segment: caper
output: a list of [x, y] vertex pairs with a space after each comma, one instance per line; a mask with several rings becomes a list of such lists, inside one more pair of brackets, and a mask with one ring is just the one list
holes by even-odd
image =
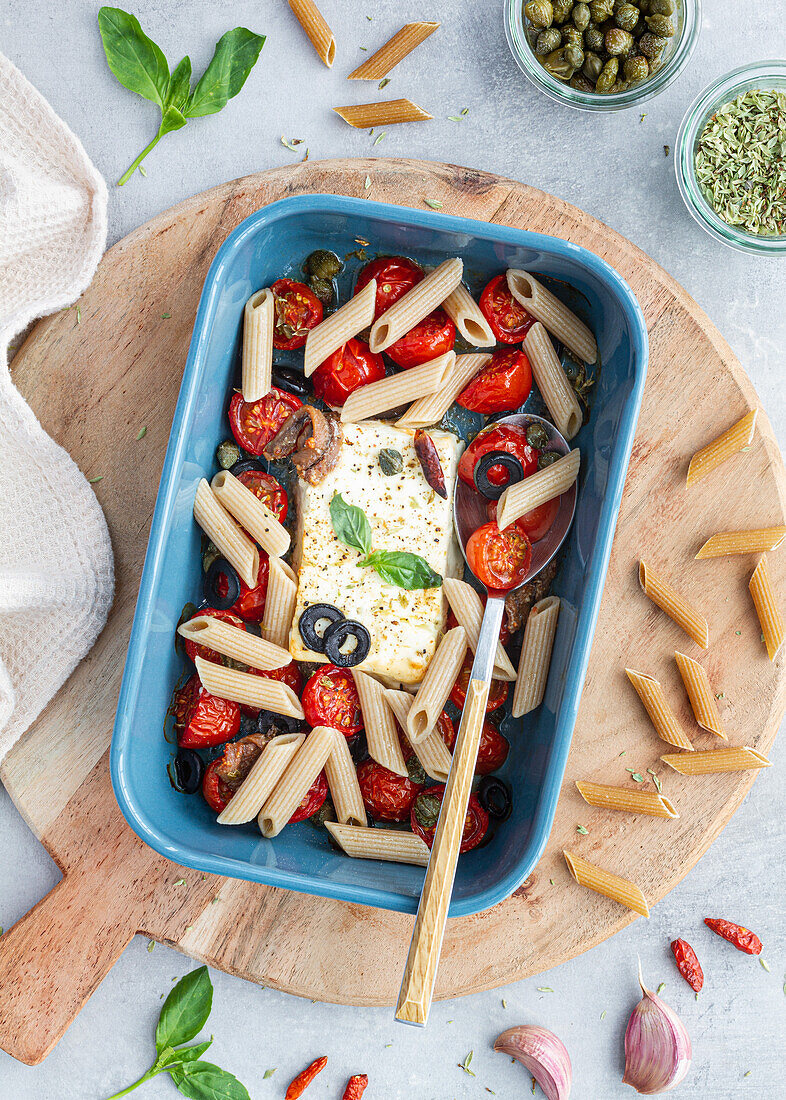
[[317, 277], [313, 275], [309, 277], [309, 287], [322, 304], [328, 305], [332, 302], [334, 290], [332, 280]]
[[606, 93], [610, 91], [616, 80], [619, 64], [617, 57], [611, 57], [605, 64], [596, 82], [596, 91], [600, 93]]
[[585, 77], [591, 81], [596, 81], [601, 72], [603, 67], [603, 63], [598, 55], [593, 52], [587, 52], [585, 56], [585, 62], [582, 71]]
[[424, 769], [417, 756], [413, 753], [406, 762], [407, 776], [411, 783], [421, 786], [428, 786], [430, 781]]
[[542, 451], [538, 457], [537, 466], [539, 470], [547, 467], [559, 460], [560, 456], [556, 451]]
[[562, 368], [566, 376], [572, 387], [576, 390], [582, 389], [586, 380], [586, 368], [583, 363], [565, 354], [562, 364]]
[[646, 57], [639, 55], [625, 60], [623, 66], [623, 71], [625, 80], [631, 82], [637, 82], [646, 78], [649, 74], [649, 66]]
[[569, 82], [570, 86], [577, 90], [584, 92], [594, 92], [594, 85], [583, 74], [576, 72], [571, 78]]
[[317, 826], [323, 826], [326, 821], [336, 821], [336, 812], [332, 800], [328, 797], [322, 805], [309, 819], [311, 823]]
[[383, 474], [390, 477], [403, 471], [403, 459], [401, 453], [397, 450], [390, 448], [381, 449], [378, 455], [378, 461]]
[[584, 32], [584, 43], [586, 49], [596, 52], [604, 48], [604, 32], [593, 23]]
[[340, 272], [342, 265], [340, 260], [336, 254], [330, 251], [322, 249], [318, 249], [309, 254], [303, 266], [306, 273], [320, 279], [331, 280]]
[[550, 440], [549, 433], [542, 423], [534, 422], [527, 427], [526, 432], [527, 443], [534, 448], [540, 450], [546, 447]]
[[638, 6], [642, 15], [646, 15], [650, 10], [650, 0], [638, 0]]
[[226, 440], [220, 443], [216, 450], [216, 459], [219, 465], [223, 469], [229, 469], [242, 458], [242, 451], [234, 441]]
[[609, 94], [615, 94], [626, 91], [631, 87], [630, 82], [617, 80], [614, 84], [610, 90], [609, 89]]
[[618, 27], [631, 33], [639, 20], [639, 11], [633, 4], [627, 3], [621, 6], [617, 12], [615, 17]]
[[605, 32], [605, 46], [606, 50], [611, 57], [627, 56], [634, 47], [634, 41], [632, 36], [629, 32], [619, 28], [611, 28]]
[[674, 0], [650, 0], [648, 7], [648, 14], [653, 15], [657, 15], [670, 16], [674, 14], [676, 6]]
[[552, 0], [554, 22], [561, 25], [562, 23], [566, 22], [572, 11], [574, 4], [574, 0]]
[[588, 3], [580, 2], [574, 6], [572, 13], [572, 20], [575, 27], [582, 31], [586, 29], [590, 21], [590, 13]]
[[613, 8], [613, 4], [608, 0], [593, 0], [590, 4], [590, 14], [593, 21], [598, 24], [603, 23], [612, 16]]
[[562, 28], [561, 34], [562, 44], [566, 46], [570, 45], [583, 50], [583, 36], [581, 31], [570, 23]]
[[213, 563], [223, 556], [221, 552], [216, 545], [209, 540], [202, 553], [202, 564], [203, 570], [206, 574]]
[[566, 56], [566, 50], [572, 47], [563, 47], [554, 51], [541, 60], [544, 67], [551, 75], [561, 80], [568, 81], [575, 71], [575, 67], [569, 61]]
[[667, 44], [668, 39], [652, 33], [648, 32], [641, 36], [637, 43], [639, 51], [651, 61], [658, 58]]
[[657, 35], [668, 39], [674, 36], [675, 32], [675, 27], [671, 18], [665, 15], [658, 14], [645, 16], [645, 21], [650, 31]]
[[555, 26], [539, 32], [536, 42], [535, 49], [536, 54], [543, 56], [559, 48], [561, 44], [561, 35], [559, 30]]
[[553, 21], [553, 10], [551, 0], [530, 0], [525, 4], [524, 11], [525, 16], [534, 27], [546, 28], [550, 27]]
[[582, 49], [574, 45], [567, 45], [564, 50], [565, 59], [568, 64], [572, 67], [574, 71], [580, 69], [584, 62], [584, 53]]

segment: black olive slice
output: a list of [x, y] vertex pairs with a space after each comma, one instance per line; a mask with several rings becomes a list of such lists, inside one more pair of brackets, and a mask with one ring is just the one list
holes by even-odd
[[[328, 628], [344, 619], [343, 613], [335, 606], [325, 603], [308, 606], [301, 614], [298, 625], [301, 636], [307, 648], [315, 652], [324, 653], [324, 638]], [[323, 620], [329, 620], [321, 634], [316, 631], [317, 624]]]
[[194, 794], [200, 789], [204, 772], [204, 763], [201, 757], [194, 750], [187, 748], [180, 748], [175, 758], [174, 765], [175, 786], [178, 791], [189, 794]]
[[311, 391], [311, 382], [305, 378], [304, 374], [296, 369], [285, 365], [274, 365], [272, 369], [272, 376], [273, 386], [299, 397], [304, 397], [309, 395]]
[[[524, 471], [521, 461], [515, 456], [503, 451], [491, 451], [484, 455], [476, 464], [473, 471], [473, 478], [475, 486], [480, 493], [487, 498], [497, 500], [509, 486], [524, 479]], [[489, 480], [488, 475], [490, 468], [495, 466], [502, 466], [510, 475], [506, 483], [499, 485], [492, 484]]]
[[242, 458], [230, 467], [229, 471], [233, 476], [237, 477], [241, 474], [250, 470], [262, 472], [267, 472], [267, 464], [257, 458]]
[[509, 817], [512, 809], [512, 798], [508, 786], [500, 779], [495, 776], [484, 776], [481, 780], [477, 790], [477, 799], [490, 817], [496, 820], [503, 821]]
[[[212, 562], [205, 576], [204, 583], [204, 593], [207, 604], [211, 607], [218, 610], [227, 610], [232, 607], [240, 595], [241, 583], [237, 572], [229, 562], [222, 558], [218, 558]], [[225, 578], [227, 589], [226, 594], [222, 596], [219, 591], [219, 581], [221, 577]]]
[[[344, 619], [331, 625], [325, 632], [323, 637], [324, 653], [332, 663], [338, 667], [354, 667], [364, 660], [370, 649], [370, 635], [367, 629], [357, 621]], [[354, 638], [356, 643], [353, 649], [348, 652], [343, 652], [342, 647], [349, 638]]]

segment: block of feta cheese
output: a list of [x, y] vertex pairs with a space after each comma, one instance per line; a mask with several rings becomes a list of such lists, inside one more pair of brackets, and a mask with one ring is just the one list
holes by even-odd
[[[297, 479], [297, 525], [293, 564], [298, 576], [297, 602], [290, 637], [290, 653], [298, 661], [321, 662], [328, 658], [305, 647], [297, 626], [303, 610], [316, 603], [329, 603], [340, 609], [346, 618], [360, 621], [369, 631], [372, 648], [358, 669], [403, 684], [420, 683], [445, 625], [447, 604], [442, 588], [408, 591], [387, 583], [371, 568], [356, 566], [363, 555], [339, 542], [333, 531], [328, 507], [336, 492], [347, 502], [363, 509], [372, 528], [372, 549], [409, 552], [421, 555], [439, 575], [461, 576], [463, 563], [453, 530], [452, 509], [453, 491], [463, 442], [449, 432], [430, 431], [439, 454], [448, 495], [446, 500], [434, 492], [426, 482], [414, 449], [414, 433], [377, 420], [345, 424], [341, 456], [334, 470], [317, 486]], [[377, 458], [382, 449], [394, 449], [403, 456], [402, 472], [385, 476]]]

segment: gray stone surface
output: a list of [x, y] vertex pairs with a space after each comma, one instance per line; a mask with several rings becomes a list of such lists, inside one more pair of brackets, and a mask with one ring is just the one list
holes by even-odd
[[[110, 190], [111, 242], [171, 204], [228, 178], [291, 162], [298, 156], [280, 145], [280, 135], [304, 138], [312, 158], [380, 154], [442, 159], [510, 175], [570, 200], [622, 232], [653, 256], [685, 286], [719, 326], [753, 379], [783, 444], [786, 439], [786, 413], [781, 368], [786, 342], [784, 263], [735, 254], [705, 236], [684, 210], [663, 145], [673, 145], [682, 113], [705, 83], [738, 64], [785, 52], [781, 4], [741, 6], [734, 0], [705, 0], [704, 29], [691, 65], [675, 85], [639, 111], [590, 116], [554, 106], [524, 82], [505, 47], [500, 0], [324, 0], [323, 7], [337, 33], [340, 54], [331, 73], [315, 59], [283, 0], [238, 0], [234, 2], [135, 0], [133, 9], [173, 62], [187, 51], [199, 72], [221, 32], [238, 23], [268, 34], [268, 43], [243, 93], [219, 116], [195, 121], [164, 140], [147, 161], [148, 176]], [[371, 1098], [440, 1100], [528, 1094], [529, 1077], [489, 1048], [498, 1031], [517, 1022], [542, 1023], [562, 1036], [573, 1057], [575, 1100], [609, 1100], [634, 1094], [622, 1084], [624, 1023], [637, 998], [636, 956], [651, 986], [666, 981], [665, 995], [683, 1017], [694, 1039], [694, 1065], [677, 1094], [685, 1100], [769, 1100], [786, 1096], [782, 1060], [786, 966], [784, 848], [786, 833], [777, 768], [762, 774], [738, 815], [695, 869], [652, 913], [605, 944], [556, 970], [502, 990], [435, 1006], [426, 1032], [394, 1025], [390, 1010], [362, 1010], [300, 1001], [216, 972], [212, 1057], [245, 1081], [254, 1099], [282, 1097], [287, 1080], [315, 1056], [329, 1053], [330, 1065], [308, 1096], [339, 1097], [350, 1073], [368, 1071]], [[0, 45], [76, 132], [106, 179], [114, 181], [155, 132], [155, 109], [119, 87], [106, 69], [97, 32], [94, 0], [5, 0], [0, 11]], [[99, 1100], [135, 1079], [147, 1067], [160, 994], [193, 964], [173, 951], [135, 940], [60, 1044], [41, 1067], [26, 1068], [0, 1053], [1, 1100]], [[330, 105], [374, 98], [375, 85], [347, 84], [343, 76], [403, 22], [420, 18], [442, 19], [443, 29], [395, 72], [385, 95], [408, 95], [434, 113], [434, 122], [391, 129], [376, 148], [365, 132], [351, 131], [329, 111]], [[57, 881], [59, 874], [0, 789], [0, 924], [11, 925]], [[706, 913], [734, 917], [761, 933], [770, 972], [701, 929]], [[707, 982], [698, 1002], [674, 970], [668, 944], [678, 934], [693, 941], [704, 963]], [[157, 1078], [138, 1094], [152, 1098], [177, 1095], [169, 1082]], [[456, 1066], [473, 1049], [473, 1078]], [[467, 105], [470, 111], [462, 124], [446, 119]], [[783, 762], [783, 745], [776, 745], [772, 759]]]

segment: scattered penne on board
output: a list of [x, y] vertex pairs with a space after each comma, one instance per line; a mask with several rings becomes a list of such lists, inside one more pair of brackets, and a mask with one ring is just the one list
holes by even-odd
[[528, 331], [523, 342], [523, 348], [530, 362], [534, 378], [549, 412], [557, 428], [567, 441], [572, 439], [581, 428], [583, 417], [581, 407], [572, 386], [568, 380], [557, 356], [546, 328], [537, 321]]
[[509, 269], [507, 273], [508, 287], [512, 295], [525, 309], [533, 317], [580, 359], [590, 364], [597, 361], [597, 344], [589, 328], [561, 301], [528, 272], [517, 269]]
[[346, 105], [332, 109], [353, 128], [364, 129], [410, 122], [431, 120], [432, 116], [419, 106], [408, 99], [402, 99], [355, 105]]
[[207, 481], [203, 477], [198, 483], [194, 504], [194, 518], [199, 525], [219, 550], [224, 558], [234, 567], [245, 584], [252, 589], [256, 587], [259, 567], [259, 554], [257, 548], [253, 542], [220, 503]]
[[547, 596], [533, 605], [526, 622], [511, 711], [513, 717], [518, 718], [537, 708], [542, 702], [548, 677], [552, 651], [560, 609], [560, 599], [555, 596]]
[[257, 292], [247, 301], [244, 311], [244, 321], [242, 351], [242, 374], [241, 389], [244, 400], [249, 403], [259, 400], [269, 392], [272, 382], [272, 367], [275, 297], [271, 289], [267, 288]]
[[383, 860], [427, 867], [430, 856], [430, 850], [422, 839], [413, 833], [374, 828], [364, 828], [327, 821], [324, 825], [346, 854], [354, 858]]
[[709, 630], [707, 620], [697, 611], [672, 587], [649, 569], [644, 561], [639, 562], [639, 581], [644, 594], [673, 620], [701, 648], [707, 649], [709, 644]]
[[758, 410], [754, 409], [709, 444], [695, 453], [691, 459], [687, 473], [687, 487], [689, 488], [707, 476], [735, 454], [750, 446], [754, 435]]
[[336, 45], [334, 36], [332, 31], [313, 0], [288, 0], [290, 7], [306, 33], [319, 57], [327, 67], [332, 67], [335, 56]]
[[679, 815], [670, 801], [660, 793], [599, 784], [587, 781], [577, 781], [576, 786], [585, 802], [593, 806], [616, 811], [666, 818], [677, 819]]
[[704, 543], [695, 556], [697, 560], [740, 554], [769, 552], [778, 548], [786, 535], [786, 526], [774, 526], [774, 527], [733, 532], [719, 533], [711, 537]]
[[696, 752], [692, 754], [669, 754], [662, 756], [661, 760], [682, 775], [698, 775], [749, 770], [770, 767], [771, 763], [764, 755], [750, 747], [728, 748]]
[[749, 581], [749, 589], [761, 627], [763, 638], [769, 658], [772, 662], [784, 640], [784, 621], [775, 599], [768, 570], [766, 556], [763, 556]]
[[696, 661], [681, 652], [675, 652], [675, 659], [688, 695], [695, 718], [699, 726], [727, 741], [727, 739], [706, 670]]
[[508, 486], [500, 496], [498, 508], [498, 526], [502, 530], [510, 526], [523, 516], [539, 506], [558, 497], [572, 487], [577, 479], [580, 467], [580, 451], [576, 448], [552, 463], [518, 482]]
[[649, 907], [642, 891], [636, 884], [601, 868], [568, 851], [562, 850], [570, 873], [576, 882], [624, 906], [645, 917], [649, 917]]
[[669, 706], [660, 682], [651, 676], [626, 667], [625, 672], [643, 704], [658, 735], [665, 742], [686, 751], [693, 751], [693, 745], [683, 730], [677, 718]]
[[440, 22], [415, 22], [406, 24], [389, 40], [349, 75], [348, 79], [378, 80], [386, 76], [395, 66], [439, 28]]

